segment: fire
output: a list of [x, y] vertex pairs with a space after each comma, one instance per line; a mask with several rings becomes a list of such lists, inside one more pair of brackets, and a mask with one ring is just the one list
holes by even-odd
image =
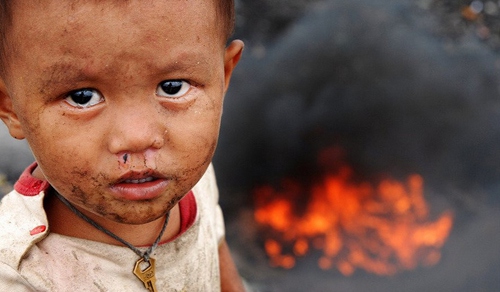
[[420, 265], [431, 266], [439, 262], [441, 255], [440, 250], [450, 233], [454, 221], [451, 211], [446, 211], [433, 221], [429, 220], [429, 207], [423, 196], [423, 178], [418, 175], [410, 175], [405, 183], [390, 179], [383, 180], [376, 186], [366, 182], [354, 182], [352, 168], [343, 165], [338, 172], [324, 176], [322, 180], [306, 190], [298, 183], [291, 181], [284, 182], [280, 190], [267, 186], [256, 189], [255, 197], [256, 201], [255, 220], [269, 232], [269, 238], [265, 240], [264, 247], [272, 266], [288, 269], [294, 267], [297, 258], [313, 253], [317, 253], [319, 267], [326, 270], [335, 268], [345, 275], [351, 275], [358, 269], [381, 275], [391, 275], [403, 270], [413, 269]]

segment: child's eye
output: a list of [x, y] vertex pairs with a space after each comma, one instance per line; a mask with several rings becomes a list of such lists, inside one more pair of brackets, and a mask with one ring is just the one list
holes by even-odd
[[190, 87], [189, 83], [183, 80], [165, 80], [167, 81], [162, 81], [158, 86], [156, 91], [156, 95], [161, 96], [173, 98], [177, 98], [182, 96], [187, 93]]
[[80, 89], [72, 92], [68, 94], [65, 100], [68, 103], [72, 106], [79, 108], [88, 108], [93, 106], [104, 101], [103, 96], [97, 90], [93, 89]]

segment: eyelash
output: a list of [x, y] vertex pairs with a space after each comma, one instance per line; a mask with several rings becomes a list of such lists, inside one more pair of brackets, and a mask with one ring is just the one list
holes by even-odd
[[[85, 88], [72, 91], [66, 95], [65, 101], [70, 105], [77, 108], [88, 108], [96, 105], [104, 101], [104, 97], [98, 90], [90, 88]], [[99, 100], [95, 100], [96, 97]]]
[[[76, 90], [70, 92], [66, 95], [65, 100], [68, 104], [76, 108], [89, 108], [94, 106], [104, 101], [104, 97], [98, 90], [91, 88], [84, 88]], [[156, 92], [156, 96], [164, 97], [172, 99], [179, 99], [183, 97], [189, 91], [191, 87], [191, 83], [185, 80], [177, 79], [172, 80], [166, 80], [162, 81], [157, 85]]]
[[191, 88], [191, 84], [187, 81], [179, 79], [175, 80], [165, 80], [159, 83], [156, 90], [156, 93], [158, 96], [171, 98], [174, 99], [178, 99], [185, 95], [190, 89]]

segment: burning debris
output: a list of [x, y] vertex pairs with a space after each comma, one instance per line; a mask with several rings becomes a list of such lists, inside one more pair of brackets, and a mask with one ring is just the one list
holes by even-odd
[[[245, 17], [250, 29], [262, 27], [261, 35], [242, 36], [247, 46], [246, 54], [234, 76], [227, 96], [218, 151], [215, 160], [222, 200], [228, 224], [228, 239], [242, 259], [242, 272], [251, 282], [264, 283], [263, 291], [499, 291], [500, 283], [496, 274], [500, 266], [500, 253], [494, 248], [487, 248], [488, 242], [499, 242], [500, 227], [498, 218], [500, 163], [499, 145], [500, 98], [499, 15], [496, 11], [497, 1], [459, 0], [304, 0], [290, 1], [308, 8], [300, 13], [283, 9], [273, 20], [268, 8], [284, 5], [283, 1], [261, 0], [252, 2], [241, 0], [242, 9], [252, 5], [266, 7], [265, 13]], [[346, 164], [330, 169], [318, 167], [317, 154], [331, 145], [339, 145], [345, 152]], [[275, 20], [281, 24], [276, 29], [267, 29]], [[382, 278], [372, 273], [393, 275]], [[329, 194], [331, 189], [340, 189], [336, 194]], [[253, 202], [256, 209], [247, 210]], [[321, 222], [318, 228], [310, 222]], [[406, 250], [399, 249], [404, 241]]]
[[418, 175], [409, 175], [406, 184], [392, 179], [384, 179], [376, 187], [369, 183], [356, 181], [353, 169], [344, 164], [335, 172], [324, 174], [321, 179], [311, 186], [292, 180], [285, 180], [278, 190], [269, 186], [260, 187], [255, 192], [255, 221], [266, 229], [263, 233], [267, 235], [264, 245], [272, 266], [289, 269], [295, 266], [296, 258], [310, 254], [310, 249], [321, 250], [317, 265], [322, 269], [337, 268], [344, 276], [351, 276], [357, 268], [379, 275], [392, 275], [404, 270], [413, 270], [419, 265], [427, 266], [434, 265], [440, 260], [441, 255], [440, 251], [451, 231], [453, 217], [450, 211], [446, 211], [434, 221], [430, 221], [429, 207], [423, 195], [423, 178]]

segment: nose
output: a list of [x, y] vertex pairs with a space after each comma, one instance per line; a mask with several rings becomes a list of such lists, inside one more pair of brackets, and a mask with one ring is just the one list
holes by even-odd
[[144, 102], [137, 106], [132, 105], [126, 106], [122, 106], [114, 110], [110, 120], [112, 130], [110, 131], [108, 139], [109, 151], [114, 154], [120, 155], [124, 153], [141, 153], [153, 149], [160, 149], [165, 143], [167, 133], [167, 129], [165, 124], [164, 117], [162, 119], [161, 109], [157, 109], [154, 104]]

